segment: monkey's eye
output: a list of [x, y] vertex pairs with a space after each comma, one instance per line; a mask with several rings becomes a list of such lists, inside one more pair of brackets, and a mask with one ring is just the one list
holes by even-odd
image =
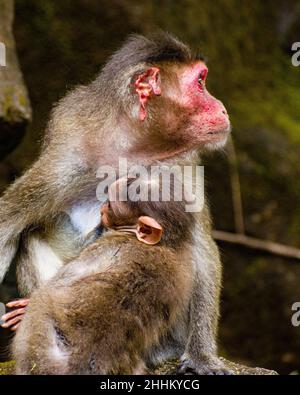
[[200, 87], [204, 87], [203, 86], [205, 83], [206, 78], [207, 74], [207, 70], [205, 69], [203, 69], [199, 75], [198, 78], [198, 84]]

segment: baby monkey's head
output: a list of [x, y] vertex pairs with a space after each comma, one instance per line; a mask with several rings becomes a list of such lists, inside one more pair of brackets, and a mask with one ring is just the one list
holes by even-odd
[[108, 195], [108, 199], [103, 205], [101, 209], [101, 222], [103, 227], [107, 229], [112, 229], [127, 233], [132, 233], [142, 242], [150, 245], [154, 245], [160, 242], [171, 247], [178, 247], [178, 245], [191, 239], [191, 233], [193, 229], [194, 221], [194, 217], [192, 213], [186, 211], [186, 203], [183, 184], [170, 174], [169, 180], [164, 191], [163, 183], [167, 178], [154, 180], [156, 181], [140, 178], [121, 178], [109, 186]]

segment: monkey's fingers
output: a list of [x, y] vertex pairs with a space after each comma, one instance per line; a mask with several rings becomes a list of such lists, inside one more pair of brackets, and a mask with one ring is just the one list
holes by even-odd
[[1, 320], [4, 322], [0, 325], [4, 328], [9, 328], [18, 323], [22, 320], [23, 316], [24, 315], [26, 310], [25, 308], [20, 308], [22, 309], [17, 309], [8, 313], [7, 313], [1, 317]]
[[12, 331], [16, 324], [20, 324], [18, 323], [22, 320], [23, 316], [24, 315], [19, 315], [14, 318], [7, 321], [3, 324], [2, 325], [1, 324], [2, 328], [7, 328], [5, 329], [11, 328]]
[[29, 303], [29, 299], [27, 298], [22, 298], [24, 299], [20, 299], [12, 301], [7, 303], [6, 306], [10, 308], [21, 307], [26, 307]]
[[12, 327], [11, 330], [11, 331], [15, 332], [19, 326], [20, 323], [18, 323]]

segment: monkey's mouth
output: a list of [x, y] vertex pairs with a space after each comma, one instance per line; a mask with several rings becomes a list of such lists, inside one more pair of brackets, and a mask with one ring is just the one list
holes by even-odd
[[217, 136], [221, 137], [222, 136], [226, 136], [231, 133], [231, 125], [228, 126], [224, 129], [214, 130], [216, 131], [211, 131], [207, 132], [207, 135]]
[[224, 130], [220, 130], [222, 131], [213, 131], [213, 132], [211, 131], [206, 134], [210, 135], [223, 135], [228, 133], [228, 131]]

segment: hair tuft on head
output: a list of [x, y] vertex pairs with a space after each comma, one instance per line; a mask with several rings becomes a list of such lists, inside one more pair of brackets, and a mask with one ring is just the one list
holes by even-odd
[[186, 45], [169, 33], [163, 32], [159, 32], [147, 37], [137, 34], [131, 34], [120, 49], [110, 58], [103, 70], [104, 73], [108, 71], [117, 75], [128, 68], [142, 63], [157, 64], [163, 62], [174, 62], [187, 63], [192, 61], [193, 59], [190, 49]]

